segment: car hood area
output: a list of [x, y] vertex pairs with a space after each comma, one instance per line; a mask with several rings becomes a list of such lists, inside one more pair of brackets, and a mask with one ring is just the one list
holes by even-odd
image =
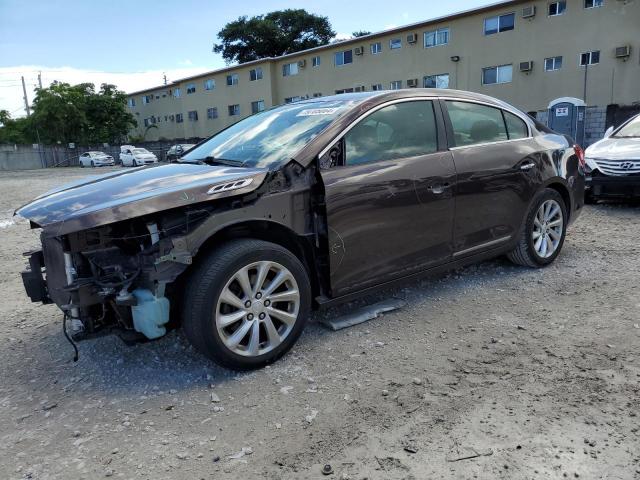
[[[249, 192], [259, 187], [267, 173], [268, 169], [235, 167], [188, 163], [177, 163], [123, 170], [99, 176], [93, 176], [48, 192], [38, 197], [30, 203], [18, 209], [15, 214], [30, 220], [35, 226], [54, 231], [59, 235], [107, 224], [168, 209]], [[237, 183], [242, 179], [249, 179], [239, 188], [234, 187], [226, 188], [230, 181]]]
[[611, 137], [599, 141], [590, 146], [586, 150], [585, 155], [590, 158], [598, 159], [617, 160], [623, 161], [626, 160], [636, 160], [640, 159], [640, 138], [619, 138]]

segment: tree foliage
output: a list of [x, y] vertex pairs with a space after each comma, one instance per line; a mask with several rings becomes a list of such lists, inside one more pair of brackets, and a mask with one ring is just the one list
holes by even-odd
[[356, 31], [352, 32], [352, 37], [355, 38], [356, 38], [364, 36], [369, 35], [373, 32], [362, 30], [358, 30], [360, 31]]
[[0, 129], [0, 143], [68, 143], [73, 142], [79, 144], [114, 143], [123, 139], [131, 127], [136, 125], [135, 118], [126, 109], [126, 95], [111, 84], [102, 84], [99, 91], [95, 91], [94, 84], [84, 83], [73, 86], [67, 83], [53, 82], [50, 87], [37, 90], [30, 117], [13, 120], [9, 117], [4, 121], [0, 120], [3, 125]]
[[221, 43], [214, 45], [214, 52], [221, 53], [227, 63], [237, 62], [243, 63], [261, 58], [278, 56], [328, 44], [335, 34], [327, 17], [312, 14], [303, 9], [287, 9], [251, 17], [243, 16], [227, 24], [217, 35]]

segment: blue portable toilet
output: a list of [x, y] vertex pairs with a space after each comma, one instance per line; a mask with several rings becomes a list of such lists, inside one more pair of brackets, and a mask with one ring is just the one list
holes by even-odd
[[569, 135], [580, 145], [584, 145], [585, 127], [585, 117], [586, 105], [584, 101], [580, 99], [571, 97], [561, 97], [550, 102], [548, 106], [548, 126], [555, 131]]

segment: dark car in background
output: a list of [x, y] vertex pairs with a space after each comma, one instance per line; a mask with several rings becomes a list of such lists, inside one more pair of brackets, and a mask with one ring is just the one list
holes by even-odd
[[605, 138], [588, 147], [585, 153], [586, 159], [586, 201], [593, 204], [599, 199], [614, 198], [621, 199], [640, 198], [640, 113], [616, 128], [610, 127], [605, 134]]
[[176, 161], [184, 154], [189, 150], [195, 146], [195, 144], [177, 144], [170, 147], [166, 155], [167, 161], [172, 162]]
[[483, 95], [453, 90], [413, 89], [396, 91], [346, 94], [284, 105], [244, 119], [195, 147], [177, 163], [116, 172], [46, 193], [16, 212], [42, 231], [42, 249], [29, 254], [30, 269], [22, 273], [26, 290], [33, 301], [57, 304], [79, 329], [73, 333], [75, 340], [115, 331], [127, 337], [157, 338], [165, 333], [167, 325], [181, 325], [192, 345], [218, 363], [236, 369], [258, 368], [282, 356], [300, 336], [312, 308], [329, 306], [395, 283], [505, 254], [517, 264], [540, 268], [553, 262], [561, 251], [568, 226], [576, 219], [584, 203], [583, 152], [565, 137], [539, 126], [525, 114], [503, 102]]

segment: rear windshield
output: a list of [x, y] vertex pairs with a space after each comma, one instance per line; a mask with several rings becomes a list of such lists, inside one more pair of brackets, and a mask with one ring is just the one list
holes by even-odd
[[182, 162], [213, 160], [235, 162], [240, 165], [252, 167], [272, 167], [291, 160], [292, 156], [328, 126], [361, 100], [346, 99], [342, 100], [309, 101], [288, 104], [253, 115], [220, 132], [182, 157]]
[[137, 149], [133, 149], [133, 153], [149, 153], [146, 149], [142, 148], [135, 148]]

